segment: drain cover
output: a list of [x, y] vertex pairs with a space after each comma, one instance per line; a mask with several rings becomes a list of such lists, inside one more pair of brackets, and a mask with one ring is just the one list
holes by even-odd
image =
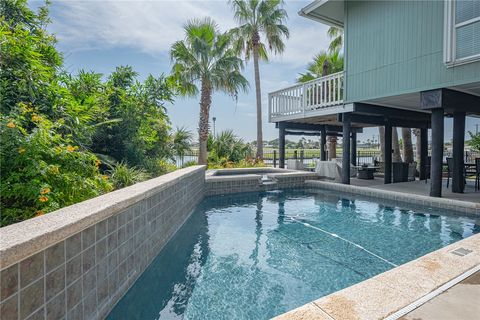
[[464, 256], [472, 252], [473, 251], [468, 249], [462, 248], [458, 248], [450, 252], [453, 254], [460, 256]]

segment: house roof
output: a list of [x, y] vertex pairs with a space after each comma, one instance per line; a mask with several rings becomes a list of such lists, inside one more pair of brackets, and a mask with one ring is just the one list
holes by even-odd
[[299, 15], [331, 26], [343, 28], [344, 22], [344, 0], [316, 0], [303, 8], [299, 11]]

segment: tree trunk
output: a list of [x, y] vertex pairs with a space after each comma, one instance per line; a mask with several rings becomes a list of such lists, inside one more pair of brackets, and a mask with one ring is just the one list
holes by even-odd
[[412, 131], [416, 138], [416, 148], [415, 157], [417, 164], [417, 169], [419, 172], [420, 164], [420, 156], [421, 146], [420, 133], [420, 129], [413, 129]]
[[263, 160], [263, 140], [262, 117], [261, 92], [260, 82], [259, 63], [259, 44], [260, 38], [258, 32], [253, 36], [253, 53], [254, 67], [255, 87], [256, 91], [257, 123], [257, 145], [256, 158], [262, 160]]
[[379, 126], [381, 127], [378, 127], [379, 131], [379, 135], [380, 153], [380, 161], [382, 161], [383, 162], [385, 158], [385, 129], [383, 126]]
[[198, 164], [203, 165], [207, 164], [207, 142], [209, 131], [209, 113], [211, 102], [211, 85], [204, 79], [202, 79], [201, 94], [200, 108], [199, 125], [199, 147]]
[[401, 156], [399, 143], [398, 136], [398, 132], [396, 127], [393, 127], [392, 130], [392, 150], [393, 148], [392, 162], [402, 162], [402, 158]]
[[328, 148], [328, 160], [331, 161], [332, 159], [337, 157], [336, 155], [337, 137], [335, 136], [327, 136], [327, 138], [328, 144], [327, 142]]
[[413, 163], [414, 161], [413, 150], [411, 129], [409, 128], [402, 128], [403, 151], [403, 156], [404, 162], [409, 163]]

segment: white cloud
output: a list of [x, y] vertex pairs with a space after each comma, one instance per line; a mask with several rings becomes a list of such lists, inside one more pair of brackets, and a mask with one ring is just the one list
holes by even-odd
[[[231, 9], [226, 1], [201, 0], [193, 1], [164, 1], [68, 1], [54, 2], [53, 9], [53, 21], [51, 28], [62, 44], [71, 52], [94, 49], [130, 47], [149, 54], [167, 53], [172, 43], [183, 37], [183, 26], [186, 21], [193, 18], [211, 17], [218, 23], [221, 30], [226, 30], [235, 26]], [[295, 67], [305, 64], [317, 51], [329, 45], [325, 33], [326, 27], [298, 16], [297, 11], [309, 1], [289, 1], [286, 7], [290, 18], [287, 23], [292, 37], [287, 41], [284, 55], [272, 57], [272, 62], [286, 63]]]
[[93, 48], [124, 47], [131, 47], [147, 53], [156, 54], [168, 51], [172, 43], [182, 38], [184, 23], [190, 19], [197, 18], [212, 17], [219, 25], [222, 30], [233, 27], [234, 22], [224, 18], [226, 14], [230, 14], [230, 9], [224, 1], [63, 1], [54, 5], [53, 10], [54, 18], [51, 28], [63, 44], [69, 47], [70, 51], [85, 50]]

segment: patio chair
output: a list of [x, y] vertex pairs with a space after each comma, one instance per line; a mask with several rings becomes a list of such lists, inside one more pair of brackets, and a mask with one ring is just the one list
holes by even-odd
[[408, 173], [408, 181], [415, 181], [416, 177], [415, 179], [417, 164], [416, 162], [413, 162], [409, 164]]
[[453, 158], [449, 157], [446, 158], [447, 164], [447, 183], [446, 187], [448, 188], [449, 186], [449, 182], [453, 168]]
[[475, 190], [480, 190], [480, 158], [475, 158], [475, 171], [476, 169], [475, 178]]

